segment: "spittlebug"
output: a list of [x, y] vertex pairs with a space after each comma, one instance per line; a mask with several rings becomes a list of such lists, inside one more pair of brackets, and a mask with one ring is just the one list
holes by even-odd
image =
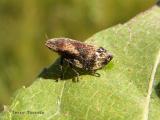
[[[61, 60], [60, 64], [63, 68], [63, 62], [64, 60], [69, 63], [69, 65], [72, 67], [70, 68], [77, 67], [87, 71], [92, 71], [90, 72], [95, 73], [96, 70], [100, 69], [111, 61], [113, 57], [113, 55], [107, 51], [107, 50], [102, 47], [98, 47], [93, 45], [87, 44], [82, 42], [67, 38], [53, 38], [55, 39], [50, 39], [46, 41], [45, 45], [50, 49], [56, 52], [61, 55]], [[77, 71], [74, 69], [73, 69], [77, 76], [79, 75]]]

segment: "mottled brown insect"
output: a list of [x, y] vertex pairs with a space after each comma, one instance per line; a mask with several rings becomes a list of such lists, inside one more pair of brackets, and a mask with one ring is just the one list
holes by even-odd
[[[87, 71], [91, 71], [94, 72], [99, 69], [100, 69], [105, 65], [109, 63], [112, 59], [113, 58], [112, 54], [107, 51], [107, 50], [102, 47], [98, 47], [93, 45], [91, 45], [81, 42], [67, 38], [53, 38], [55, 39], [50, 39], [46, 41], [45, 45], [50, 49], [60, 54], [61, 56], [61, 64], [63, 67], [63, 62], [64, 60], [68, 62], [72, 69], [73, 67], [74, 66], [83, 69]], [[76, 72], [77, 76], [79, 74], [74, 70]]]

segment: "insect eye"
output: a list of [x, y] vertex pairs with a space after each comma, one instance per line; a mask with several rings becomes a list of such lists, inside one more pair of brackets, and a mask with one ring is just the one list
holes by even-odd
[[101, 53], [102, 52], [106, 52], [106, 50], [102, 47], [101, 47], [97, 49], [97, 52]]

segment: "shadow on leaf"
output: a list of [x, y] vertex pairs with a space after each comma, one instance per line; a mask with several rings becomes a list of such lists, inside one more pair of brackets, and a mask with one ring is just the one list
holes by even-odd
[[[92, 75], [94, 74], [90, 71], [87, 71], [80, 69], [74, 67], [74, 68], [79, 74], [79, 76], [77, 76], [77, 75], [71, 68], [68, 64], [69, 63], [65, 62], [63, 67], [63, 71], [61, 70], [60, 69], [60, 65], [59, 67], [60, 63], [60, 59], [61, 58], [57, 59], [55, 63], [53, 63], [50, 67], [46, 68], [42, 69], [44, 70], [37, 76], [45, 79], [52, 79], [57, 81], [60, 80], [67, 80], [72, 79], [72, 81], [78, 81], [76, 80], [77, 78], [78, 77], [82, 75], [89, 75], [87, 74], [95, 76], [95, 75]], [[62, 77], [63, 74], [63, 79]], [[98, 77], [100, 76], [96, 76], [97, 77]]]
[[155, 86], [155, 90], [158, 97], [160, 98], [160, 82]]

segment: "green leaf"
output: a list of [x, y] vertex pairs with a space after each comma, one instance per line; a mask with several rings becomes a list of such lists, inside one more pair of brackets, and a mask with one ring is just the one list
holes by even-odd
[[0, 119], [7, 120], [11, 119], [16, 120], [160, 120], [160, 69], [159, 65], [160, 57], [160, 9], [158, 6], [154, 6], [153, 8], [139, 15], [123, 25], [121, 24], [100, 32], [90, 38], [85, 42], [95, 45], [102, 46], [110, 51], [114, 56], [113, 60], [106, 66], [102, 69], [97, 71], [102, 76], [96, 77], [83, 72], [80, 73], [80, 82], [73, 82], [72, 78], [74, 77], [73, 73], [66, 67], [64, 79], [57, 82], [55, 82], [59, 77], [60, 73], [58, 69], [58, 62], [54, 64], [49, 68], [45, 69], [40, 75], [40, 76], [31, 86], [26, 88], [24, 87], [16, 92], [11, 104], [0, 116]]

